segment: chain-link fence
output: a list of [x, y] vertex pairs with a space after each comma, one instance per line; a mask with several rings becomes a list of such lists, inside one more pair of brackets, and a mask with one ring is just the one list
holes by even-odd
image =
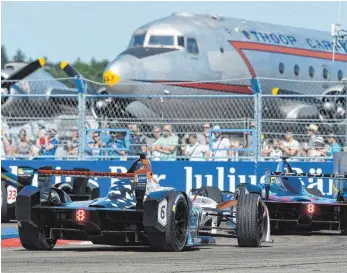
[[[276, 160], [281, 156], [287, 155], [299, 160], [325, 160], [332, 157], [332, 153], [347, 146], [346, 137], [346, 85], [342, 82], [308, 82], [260, 78], [253, 82], [249, 79], [238, 79], [220, 82], [178, 83], [132, 83], [124, 86], [126, 92], [110, 95], [104, 85], [74, 78], [51, 81], [22, 81], [3, 91], [1, 98], [2, 110], [2, 158], [29, 159], [47, 158], [66, 159], [124, 160], [135, 157], [141, 152], [147, 153], [153, 160]], [[253, 93], [252, 89], [262, 91], [261, 95]], [[225, 154], [220, 153], [218, 158], [218, 150], [227, 150]]]

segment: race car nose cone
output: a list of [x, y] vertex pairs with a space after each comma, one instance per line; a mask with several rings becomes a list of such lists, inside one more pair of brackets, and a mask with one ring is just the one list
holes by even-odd
[[120, 77], [116, 74], [111, 71], [112, 70], [108, 70], [104, 73], [103, 77], [105, 84], [109, 87], [111, 87], [115, 85], [120, 81]]

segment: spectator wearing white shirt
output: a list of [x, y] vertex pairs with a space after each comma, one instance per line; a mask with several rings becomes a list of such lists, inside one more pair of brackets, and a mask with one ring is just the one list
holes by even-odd
[[[231, 151], [230, 146], [231, 146], [229, 138], [223, 137], [221, 132], [213, 132], [214, 138], [212, 141], [212, 161], [228, 161], [231, 156]], [[213, 130], [220, 130], [220, 125], [219, 127], [218, 125], [213, 127]]]
[[189, 144], [183, 148], [183, 154], [188, 157], [190, 161], [202, 161], [207, 159], [208, 158], [209, 150], [207, 145], [203, 144], [199, 144], [197, 135], [195, 134], [190, 134], [189, 137]]
[[153, 162], [154, 161], [159, 161], [161, 153], [160, 152], [155, 150], [155, 146], [158, 145], [158, 142], [161, 136], [161, 127], [159, 126], [154, 126], [153, 129], [154, 140], [153, 143], [152, 142], [150, 146], [148, 146], [148, 150], [151, 154]]
[[292, 132], [287, 132], [287, 133], [285, 136], [286, 141], [284, 142], [283, 142], [282, 146], [283, 154], [286, 156], [291, 156], [289, 157], [297, 156], [300, 148], [300, 145], [298, 141], [294, 139], [293, 134]]

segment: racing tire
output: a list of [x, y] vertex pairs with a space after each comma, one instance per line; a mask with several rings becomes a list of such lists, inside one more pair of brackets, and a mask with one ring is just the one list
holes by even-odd
[[166, 224], [164, 233], [154, 232], [148, 232], [148, 240], [151, 247], [157, 250], [166, 251], [170, 251], [177, 252], [182, 250], [185, 246], [188, 238], [189, 230], [190, 215], [188, 202], [185, 197], [181, 192], [177, 194], [172, 194], [168, 196], [166, 212]]
[[7, 189], [5, 185], [4, 181], [1, 181], [1, 196], [2, 200], [1, 207], [1, 222], [9, 222], [8, 213], [7, 193]]
[[246, 194], [246, 190], [244, 185], [240, 184], [239, 186], [238, 184], [237, 190], [235, 194], [235, 199], [237, 199], [240, 197], [238, 196], [244, 195]]
[[323, 195], [321, 191], [319, 189], [315, 188], [310, 188], [306, 189], [307, 192], [315, 196], [319, 197], [323, 197]]
[[236, 212], [236, 224], [237, 222], [236, 230], [238, 245], [241, 247], [259, 247], [263, 236], [264, 228], [264, 216], [263, 218], [264, 209], [262, 205], [262, 201], [260, 195], [256, 194], [247, 194], [239, 196], [238, 201]]
[[39, 228], [34, 226], [27, 222], [21, 223], [18, 227], [19, 238], [22, 245], [25, 249], [30, 250], [45, 250], [47, 251], [52, 250], [55, 245], [57, 240], [44, 239], [41, 229]]

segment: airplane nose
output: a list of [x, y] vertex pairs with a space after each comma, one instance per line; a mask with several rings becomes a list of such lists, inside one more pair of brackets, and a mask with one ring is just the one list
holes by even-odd
[[108, 87], [112, 87], [117, 84], [120, 80], [120, 76], [113, 72], [109, 69], [105, 71], [103, 77], [105, 83]]

